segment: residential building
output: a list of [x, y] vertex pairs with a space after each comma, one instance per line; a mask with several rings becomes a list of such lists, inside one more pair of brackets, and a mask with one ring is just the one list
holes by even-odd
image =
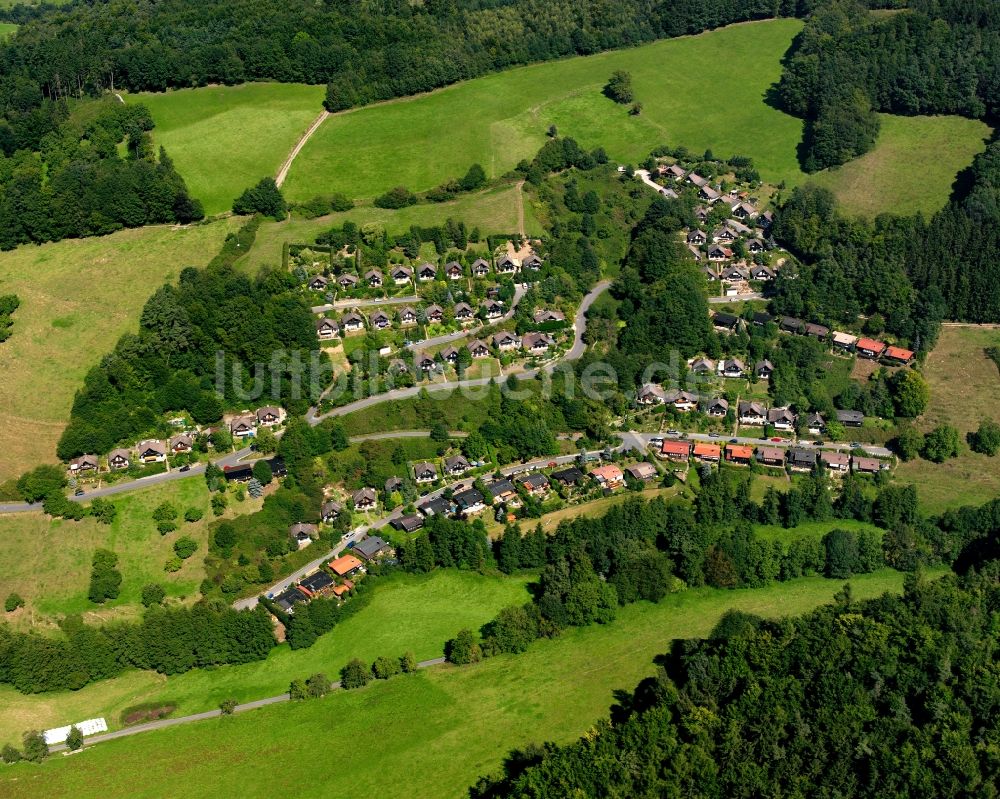
[[444, 466], [446, 473], [452, 476], [460, 475], [470, 470], [472, 466], [465, 456], [461, 455], [455, 455], [445, 459]]
[[321, 517], [323, 521], [329, 523], [335, 521], [343, 510], [343, 504], [335, 500], [326, 500], [321, 507]]
[[453, 498], [459, 513], [464, 516], [469, 516], [483, 511], [486, 507], [483, 496], [477, 489], [468, 489], [455, 494]]
[[547, 310], [543, 309], [535, 312], [533, 316], [535, 324], [541, 324], [553, 322], [565, 322], [565, 314], [556, 310]]
[[518, 478], [517, 482], [527, 493], [533, 496], [543, 495], [549, 491], [549, 479], [543, 474], [535, 472]]
[[843, 472], [848, 470], [850, 465], [850, 454], [837, 451], [828, 451], [824, 450], [820, 454], [821, 461], [828, 470]]
[[837, 421], [845, 427], [855, 428], [859, 428], [863, 425], [864, 415], [861, 411], [853, 410], [837, 410], [836, 415]]
[[355, 544], [351, 551], [361, 559], [367, 562], [377, 559], [392, 552], [392, 546], [379, 536], [368, 536], [361, 541]]
[[349, 290], [354, 288], [359, 282], [357, 275], [350, 273], [346, 273], [338, 276], [337, 281], [342, 290]]
[[383, 275], [381, 271], [377, 269], [371, 269], [365, 273], [364, 278], [370, 287], [382, 287], [384, 280]]
[[749, 465], [753, 459], [754, 451], [752, 446], [733, 444], [727, 444], [725, 448], [725, 456], [726, 462], [735, 465]]
[[352, 500], [355, 510], [362, 511], [369, 511], [375, 508], [377, 501], [377, 494], [374, 488], [366, 487], [352, 493]]
[[806, 472], [811, 470], [816, 466], [818, 459], [817, 451], [794, 448], [789, 450], [787, 458], [789, 467], [794, 471]]
[[231, 435], [237, 438], [244, 438], [254, 436], [256, 432], [256, 414], [242, 414], [230, 420], [230, 431]]
[[809, 415], [807, 419], [807, 430], [812, 435], [821, 435], [825, 430], [826, 425], [824, 417], [819, 412], [814, 412]]
[[858, 456], [853, 456], [852, 463], [854, 472], [865, 474], [877, 474], [883, 467], [882, 462], [874, 458]]
[[403, 265], [395, 267], [391, 270], [390, 274], [393, 281], [396, 285], [404, 285], [412, 281], [413, 275], [413, 271], [410, 267]]
[[689, 458], [691, 454], [691, 445], [689, 441], [670, 439], [665, 439], [662, 443], [660, 453], [661, 457], [677, 462], [686, 462]]
[[647, 462], [641, 462], [630, 466], [625, 470], [634, 480], [641, 481], [646, 481], [654, 479], [658, 474], [654, 465]]
[[453, 261], [446, 264], [444, 268], [446, 277], [450, 280], [460, 280], [463, 276], [463, 270], [461, 264]]
[[770, 378], [774, 371], [774, 366], [769, 360], [766, 359], [759, 361], [755, 364], [754, 371], [757, 378], [766, 380]]
[[551, 479], [565, 486], [578, 485], [583, 482], [585, 475], [577, 466], [570, 466], [568, 468], [553, 472], [550, 475]]
[[339, 336], [339, 326], [336, 321], [326, 317], [322, 317], [316, 320], [316, 329], [317, 337], [321, 340], [330, 340]]
[[284, 417], [283, 411], [280, 407], [272, 406], [264, 406], [256, 410], [256, 420], [258, 425], [272, 427], [280, 423]]
[[435, 465], [428, 462], [422, 462], [414, 465], [413, 469], [414, 477], [414, 481], [419, 484], [433, 482], [438, 479], [438, 473]]
[[481, 258], [476, 259], [472, 265], [472, 273], [475, 278], [483, 278], [489, 275], [490, 271], [490, 266], [488, 262]]
[[274, 598], [273, 601], [276, 606], [287, 614], [293, 614], [295, 604], [304, 603], [308, 601], [307, 595], [297, 587], [291, 587]]
[[351, 554], [344, 554], [329, 563], [329, 567], [338, 577], [347, 577], [364, 568], [363, 564], [358, 558]]
[[841, 350], [845, 352], [853, 352], [858, 341], [858, 337], [847, 333], [837, 331], [833, 331], [832, 336], [832, 343], [835, 349]]
[[721, 458], [721, 449], [719, 445], [707, 443], [695, 443], [692, 452], [694, 459], [700, 462], [710, 464], [719, 462]]
[[166, 446], [161, 440], [144, 440], [139, 443], [137, 449], [138, 459], [143, 463], [163, 462], [166, 461]]
[[907, 365], [913, 362], [915, 356], [914, 352], [897, 346], [888, 346], [885, 351], [883, 356], [884, 360], [894, 364], [903, 365]]
[[498, 501], [505, 502], [517, 496], [517, 492], [513, 482], [508, 479], [499, 479], [486, 485], [486, 489], [494, 501]]
[[310, 596], [310, 598], [323, 595], [332, 589], [335, 584], [334, 579], [326, 572], [322, 570], [318, 570], [305, 578], [299, 584], [299, 588]]
[[719, 363], [719, 374], [726, 378], [741, 378], [745, 376], [746, 368], [743, 362], [739, 359], [727, 359]]
[[767, 418], [767, 422], [777, 430], [786, 431], [791, 431], [795, 429], [796, 415], [787, 407], [781, 408], [773, 408], [768, 411]]
[[188, 433], [181, 433], [173, 436], [169, 439], [169, 449], [170, 453], [175, 455], [182, 454], [186, 454], [192, 451], [194, 444], [194, 436]]
[[722, 418], [726, 416], [729, 410], [729, 402], [724, 398], [716, 398], [706, 402], [703, 406], [704, 412], [711, 417]]
[[444, 312], [442, 307], [436, 304], [432, 304], [426, 308], [424, 313], [426, 320], [430, 323], [439, 323], [443, 321]]
[[433, 281], [437, 275], [437, 267], [429, 263], [424, 263], [418, 268], [417, 273], [418, 280], [421, 282]]
[[317, 275], [310, 280], [308, 284], [309, 288], [316, 291], [325, 291], [329, 282], [328, 278], [322, 275]]
[[412, 533], [422, 528], [424, 523], [423, 517], [418, 514], [408, 514], [391, 521], [392, 526], [398, 530], [408, 533]]
[[370, 318], [370, 321], [373, 328], [379, 330], [383, 330], [389, 328], [391, 324], [391, 319], [389, 315], [386, 311], [379, 309], [374, 312]]
[[624, 474], [620, 467], [615, 464], [605, 464], [591, 470], [590, 474], [604, 489], [612, 489], [622, 485], [624, 478]]
[[556, 343], [547, 333], [526, 333], [522, 339], [522, 348], [534, 354], [547, 352], [550, 347]]
[[78, 457], [69, 462], [69, 472], [77, 473], [96, 472], [99, 467], [99, 460], [96, 455], [86, 454]]
[[469, 341], [466, 345], [473, 359], [476, 359], [489, 357], [490, 353], [488, 346], [482, 341], [478, 339], [474, 339]]
[[109, 468], [115, 470], [127, 469], [130, 465], [131, 453], [128, 449], [122, 448], [118, 448], [111, 451], [108, 458]]
[[785, 462], [785, 450], [779, 447], [761, 447], [757, 453], [757, 459], [763, 465], [771, 467], [783, 467]]
[[418, 316], [416, 310], [410, 306], [404, 306], [398, 313], [399, 322], [401, 326], [406, 327], [417, 324], [418, 320]]
[[856, 352], [861, 357], [869, 359], [876, 359], [882, 356], [888, 346], [883, 342], [867, 338], [860, 338], [856, 343]]
[[767, 420], [767, 408], [761, 403], [754, 401], [740, 401], [738, 404], [738, 418], [741, 425], [763, 426]]
[[342, 329], [347, 333], [356, 333], [364, 330], [365, 326], [365, 317], [357, 311], [351, 311], [342, 317], [341, 324]]
[[468, 303], [460, 302], [455, 304], [453, 312], [455, 319], [463, 323], [473, 320], [475, 312], [473, 308]]

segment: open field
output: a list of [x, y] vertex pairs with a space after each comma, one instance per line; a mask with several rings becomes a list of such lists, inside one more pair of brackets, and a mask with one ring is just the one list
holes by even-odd
[[809, 521], [790, 529], [785, 528], [779, 525], [755, 525], [754, 529], [757, 535], [765, 540], [787, 543], [799, 538], [814, 537], [819, 538], [834, 529], [850, 530], [856, 532], [863, 530], [868, 530], [880, 535], [882, 531], [876, 526], [852, 519], [834, 519], [826, 521]]
[[[289, 197], [302, 200], [322, 192], [341, 191], [351, 196], [372, 197], [400, 183], [419, 191], [463, 174], [472, 162], [481, 163], [489, 176], [501, 175], [542, 146], [550, 123], [588, 148], [604, 146], [612, 159], [637, 162], [659, 143], [683, 144], [700, 153], [709, 147], [718, 155], [744, 154], [752, 156], [766, 181], [797, 183], [802, 177], [795, 157], [803, 123], [767, 106], [761, 97], [781, 73], [780, 59], [801, 27], [800, 21], [785, 19], [733, 26], [695, 36], [656, 42], [636, 48], [528, 66], [462, 83], [433, 93], [337, 114], [327, 119], [295, 160], [286, 184]], [[620, 68], [632, 73], [635, 99], [643, 104], [643, 114], [629, 117], [628, 108], [606, 99], [600, 91], [612, 72]], [[726, 94], [724, 104], [709, 101], [716, 91]]]
[[14, 23], [0, 22], [0, 40], [6, 39], [17, 31], [19, 25]]
[[108, 236], [23, 246], [0, 254], [0, 293], [16, 293], [22, 302], [14, 317], [13, 336], [0, 347], [0, 406], [4, 413], [4, 423], [0, 428], [0, 482], [42, 462], [55, 460], [55, 446], [68, 417], [74, 394], [81, 387], [85, 373], [109, 352], [122, 334], [136, 327], [142, 306], [157, 287], [189, 265], [203, 266], [217, 253], [227, 233], [238, 226], [239, 220], [228, 220], [181, 229], [159, 226], [123, 231]]
[[[141, 589], [150, 582], [161, 583], [171, 598], [196, 597], [204, 575], [203, 560], [208, 545], [208, 527], [213, 519], [207, 487], [202, 479], [169, 482], [112, 498], [119, 512], [112, 525], [102, 525], [90, 516], [78, 522], [49, 518], [41, 512], [0, 517], [0, 563], [4, 564], [4, 586], [26, 598], [27, 606], [13, 615], [13, 623], [22, 626], [50, 623], [52, 614], [82, 613], [91, 623], [137, 615], [141, 609]], [[118, 554], [123, 581], [119, 598], [97, 606], [87, 598], [91, 559], [95, 548], [107, 548]], [[181, 513], [194, 506], [205, 514], [199, 522], [187, 523], [179, 518], [179, 530], [161, 537], [151, 516], [153, 509], [167, 500]], [[162, 567], [173, 554], [173, 543], [183, 535], [198, 541], [199, 549], [176, 573], [166, 573]], [[257, 510], [262, 502], [248, 498], [244, 503], [233, 503], [227, 515]]]
[[192, 195], [202, 201], [209, 215], [229, 210], [234, 199], [246, 188], [266, 176], [273, 176], [312, 121], [321, 113], [325, 87], [299, 84], [251, 83], [238, 86], [215, 86], [158, 93], [142, 93], [126, 96], [126, 102], [146, 104], [155, 119], [154, 143], [164, 146], [185, 180]]
[[964, 440], [965, 434], [977, 428], [982, 419], [989, 418], [1000, 421], [1000, 405], [996, 402], [1000, 392], [1000, 372], [983, 351], [986, 346], [1000, 346], [1000, 329], [974, 326], [943, 328], [939, 341], [927, 359], [923, 372], [930, 386], [930, 400], [926, 412], [918, 421], [918, 426], [925, 432], [940, 424], [949, 424], [961, 431], [963, 442], [960, 456], [938, 465], [921, 459], [899, 464], [897, 480], [917, 484], [922, 510], [935, 514], [949, 507], [977, 505], [1000, 496], [1000, 459], [971, 452]]
[[46, 727], [102, 714], [113, 728], [118, 728], [121, 711], [138, 703], [161, 702], [175, 704], [177, 716], [214, 708], [227, 696], [247, 701], [286, 692], [291, 679], [322, 671], [334, 678], [346, 661], [358, 656], [370, 662], [380, 655], [401, 655], [409, 649], [420, 660], [440, 657], [445, 642], [464, 627], [477, 628], [494, 617], [501, 607], [527, 601], [526, 585], [530, 576], [500, 577], [450, 570], [421, 576], [401, 575], [379, 589], [368, 606], [319, 639], [311, 648], [293, 651], [285, 644], [274, 649], [264, 662], [192, 671], [169, 678], [152, 672], [132, 672], [88, 686], [76, 692], [25, 696], [6, 686], [0, 687], [0, 743], [17, 739], [28, 726]]
[[[763, 589], [742, 591], [694, 590], [670, 596], [658, 605], [643, 603], [623, 608], [614, 624], [569, 630], [556, 639], [536, 642], [525, 654], [499, 657], [467, 668], [440, 667], [352, 692], [338, 692], [325, 699], [270, 707], [234, 717], [191, 724], [99, 745], [72, 758], [57, 757], [40, 767], [20, 764], [0, 772], [0, 793], [15, 799], [39, 794], [87, 797], [159, 797], [176, 793], [180, 784], [189, 799], [237, 794], [246, 798], [275, 796], [291, 784], [308, 785], [313, 793], [327, 797], [459, 797], [480, 774], [495, 770], [510, 749], [531, 742], [573, 740], [606, 714], [616, 689], [631, 690], [640, 679], [654, 672], [652, 657], [667, 650], [672, 639], [707, 635], [725, 610], [732, 608], [773, 617], [802, 613], [830, 600], [842, 583], [813, 577]], [[888, 571], [851, 579], [855, 597], [863, 598], [901, 589], [903, 574]], [[329, 764], [331, 752], [342, 751], [339, 767]], [[254, 763], [253, 778], [248, 780], [247, 763]]]
[[905, 117], [882, 114], [879, 138], [872, 151], [840, 167], [817, 174], [809, 180], [833, 190], [846, 213], [854, 215], [874, 216], [887, 211], [899, 214], [921, 213], [928, 217], [942, 207], [951, 191], [951, 186], [957, 174], [971, 163], [975, 155], [983, 151], [992, 131], [983, 121], [954, 116], [927, 116]]
[[[492, 233], [515, 233], [518, 226], [516, 194], [518, 190], [514, 185], [504, 185], [458, 198], [451, 202], [419, 204], [398, 210], [381, 209], [370, 205], [362, 205], [346, 212], [336, 213], [310, 220], [295, 217], [279, 223], [267, 221], [259, 228], [253, 249], [237, 265], [253, 273], [262, 265], [280, 265], [283, 243], [312, 243], [317, 235], [335, 227], [341, 227], [347, 219], [361, 226], [368, 223], [380, 223], [391, 235], [406, 232], [413, 225], [426, 227], [443, 224], [449, 218], [465, 222], [468, 230], [478, 227], [483, 238]], [[528, 235], [540, 235], [543, 231], [535, 216], [534, 205], [525, 192], [524, 199], [525, 228]]]

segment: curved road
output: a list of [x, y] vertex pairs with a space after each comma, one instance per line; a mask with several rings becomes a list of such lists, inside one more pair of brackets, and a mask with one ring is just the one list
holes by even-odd
[[513, 316], [526, 291], [520, 283], [515, 286], [515, 293], [509, 310], [500, 318], [489, 323], [489, 325], [481, 324], [473, 328], [464, 329], [456, 332], [435, 337], [410, 344], [405, 348], [413, 352], [418, 352], [424, 349], [474, 336], [487, 326], [507, 321]]

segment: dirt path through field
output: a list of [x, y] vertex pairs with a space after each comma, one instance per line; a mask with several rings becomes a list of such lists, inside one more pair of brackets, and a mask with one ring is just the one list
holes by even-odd
[[330, 113], [324, 110], [313, 122], [311, 125], [300, 138], [280, 168], [275, 178], [276, 186], [281, 187], [286, 178], [292, 164], [294, 160], [310, 138], [330, 114]]
[[522, 239], [526, 238], [523, 193], [524, 180], [520, 180], [516, 185], [516, 201], [518, 220], [518, 232]]

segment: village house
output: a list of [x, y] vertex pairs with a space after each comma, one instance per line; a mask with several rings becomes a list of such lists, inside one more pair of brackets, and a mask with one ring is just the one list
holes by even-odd
[[626, 468], [626, 472], [636, 481], [644, 482], [654, 479], [658, 474], [656, 468], [653, 464], [646, 462], [640, 462]]
[[389, 315], [386, 311], [380, 309], [374, 312], [370, 318], [370, 322], [373, 328], [379, 330], [383, 330], [389, 328], [391, 325], [391, 319]]
[[281, 408], [274, 406], [264, 406], [256, 410], [256, 419], [258, 424], [263, 426], [270, 427], [277, 425], [282, 421], [284, 414]]
[[775, 273], [769, 266], [754, 266], [750, 272], [750, 277], [752, 280], [764, 282], [772, 280], [776, 277]]
[[351, 554], [344, 554], [332, 561], [328, 564], [329, 568], [339, 577], [347, 577], [363, 569], [363, 564], [358, 558]]
[[762, 426], [767, 422], [767, 408], [761, 403], [754, 401], [740, 401], [738, 404], [738, 418], [741, 425]]
[[339, 336], [339, 326], [336, 321], [323, 316], [316, 321], [316, 332], [319, 340], [330, 340]]
[[418, 368], [426, 374], [434, 371], [437, 369], [437, 365], [433, 357], [426, 355], [422, 355], [417, 357], [416, 361]]
[[453, 506], [449, 500], [443, 497], [438, 497], [425, 501], [416, 507], [425, 516], [437, 515], [446, 516], [452, 512]]
[[719, 373], [722, 377], [734, 379], [744, 377], [746, 370], [744, 363], [739, 359], [728, 359], [720, 362], [719, 367]]
[[713, 464], [719, 463], [721, 458], [721, 449], [719, 445], [707, 443], [695, 443], [692, 452], [694, 459], [702, 463]]
[[777, 430], [786, 431], [791, 431], [795, 429], [796, 416], [790, 409], [786, 407], [780, 408], [773, 408], [768, 411], [767, 418], [768, 423]]
[[888, 346], [884, 352], [883, 359], [891, 364], [900, 365], [907, 365], [913, 362], [915, 355], [912, 351], [896, 346]]
[[144, 440], [139, 443], [137, 449], [138, 459], [143, 463], [166, 462], [166, 446], [161, 440]]
[[815, 466], [818, 460], [816, 451], [795, 448], [788, 451], [788, 463], [789, 467], [792, 471], [805, 472], [811, 471]]
[[377, 501], [377, 494], [374, 488], [365, 487], [352, 493], [352, 500], [355, 510], [362, 511], [369, 511], [375, 508]]
[[664, 404], [666, 401], [666, 393], [660, 385], [653, 383], [647, 383], [640, 387], [636, 398], [638, 403], [644, 405], [649, 405]]
[[487, 300], [482, 306], [485, 317], [489, 320], [494, 320], [504, 316], [504, 309], [502, 303], [492, 300]]
[[466, 345], [472, 358], [476, 359], [488, 357], [490, 353], [487, 345], [482, 341], [478, 339], [474, 339], [469, 341]]
[[765, 359], [755, 363], [754, 372], [758, 379], [767, 380], [771, 377], [774, 371], [774, 366], [769, 360]]
[[256, 414], [242, 414], [232, 419], [230, 423], [230, 433], [237, 438], [244, 438], [256, 435]]
[[862, 427], [864, 419], [863, 412], [855, 410], [845, 410], [841, 409], [836, 411], [836, 415], [837, 421], [845, 427], [854, 428], [858, 428]]
[[720, 331], [728, 332], [732, 332], [738, 329], [742, 326], [742, 320], [736, 315], [724, 312], [715, 312], [712, 317], [713, 326]]
[[782, 468], [785, 462], [785, 453], [783, 449], [779, 447], [761, 447], [757, 453], [757, 459], [763, 466]]
[[803, 320], [797, 318], [784, 316], [781, 319], [779, 323], [779, 328], [781, 331], [795, 334], [800, 334], [804, 331], [805, 323]]
[[435, 280], [437, 275], [437, 267], [429, 263], [424, 263], [419, 268], [417, 272], [418, 280], [421, 282], [426, 282]]
[[580, 485], [585, 478], [584, 474], [577, 466], [571, 466], [564, 469], [550, 473], [551, 479], [566, 487]]
[[442, 307], [436, 304], [432, 304], [424, 310], [425, 317], [428, 323], [442, 323], [444, 316], [444, 312]]
[[343, 510], [343, 504], [335, 500], [326, 500], [321, 507], [321, 517], [324, 522], [330, 523], [336, 520]]
[[753, 231], [748, 227], [736, 219], [730, 219], [726, 221], [725, 226], [736, 238], [745, 237], [751, 235]]
[[704, 245], [707, 241], [707, 237], [705, 233], [699, 229], [693, 229], [687, 234], [686, 239], [687, 243], [693, 245]]
[[338, 285], [344, 290], [349, 290], [355, 287], [359, 281], [357, 275], [350, 273], [344, 273], [337, 278]]
[[849, 454], [837, 451], [824, 451], [820, 453], [821, 462], [829, 470], [843, 472], [848, 470], [850, 463], [850, 458]]
[[522, 341], [522, 348], [527, 351], [536, 354], [547, 352], [550, 346], [554, 345], [555, 341], [547, 333], [528, 333], [523, 336]]
[[859, 357], [870, 359], [876, 359], [882, 356], [887, 347], [886, 343], [868, 338], [860, 338], [856, 343], [856, 351]]
[[391, 524], [396, 529], [407, 533], [411, 533], [415, 532], [423, 527], [424, 521], [423, 517], [418, 514], [407, 514], [392, 521]]
[[403, 265], [395, 267], [391, 270], [390, 274], [394, 284], [398, 286], [407, 284], [412, 281], [413, 271], [410, 267]]
[[318, 533], [318, 527], [314, 524], [299, 522], [290, 526], [289, 531], [289, 535], [295, 542], [299, 550], [303, 549], [308, 546], [313, 542], [313, 535]]
[[348, 579], [344, 579], [342, 583], [333, 587], [332, 591], [333, 595], [342, 600], [354, 587], [354, 583]]
[[444, 269], [446, 277], [450, 280], [460, 280], [463, 276], [463, 270], [461, 264], [453, 261], [445, 265]]
[[531, 254], [522, 261], [522, 267], [536, 272], [540, 270], [543, 262], [537, 254]]
[[809, 415], [807, 419], [807, 430], [812, 435], [819, 435], [824, 432], [826, 425], [824, 417], [819, 412], [814, 412]]
[[194, 439], [193, 435], [186, 433], [181, 433], [173, 436], [169, 439], [169, 447], [170, 453], [174, 455], [190, 453], [193, 449], [194, 443]]
[[716, 418], [722, 418], [726, 416], [729, 410], [729, 402], [724, 398], [714, 398], [703, 404], [703, 410], [708, 416]]
[[752, 204], [742, 201], [738, 201], [730, 206], [732, 215], [737, 219], [744, 220], [754, 218], [758, 213], [757, 208]]
[[326, 572], [322, 570], [318, 570], [304, 579], [299, 583], [299, 589], [303, 591], [311, 598], [323, 595], [331, 591], [335, 584], [334, 579]]
[[675, 462], [685, 462], [689, 459], [691, 452], [691, 442], [671, 439], [666, 439], [661, 443], [660, 456]]
[[274, 598], [274, 603], [279, 609], [288, 614], [294, 614], [294, 605], [308, 602], [308, 596], [301, 590], [297, 587], [291, 587]]
[[367, 271], [363, 277], [370, 287], [382, 287], [384, 280], [383, 275], [381, 271], [377, 269], [373, 269]]
[[692, 184], [700, 188], [707, 185], [708, 183], [707, 179], [704, 178], [694, 172], [690, 172], [687, 176], [687, 181]]
[[549, 490], [549, 479], [543, 474], [536, 472], [517, 478], [517, 482], [527, 494], [534, 496], [538, 496], [546, 494]]
[[708, 250], [708, 259], [712, 261], [724, 261], [733, 258], [733, 250], [718, 244], [713, 244]]
[[459, 350], [454, 346], [450, 345], [441, 350], [439, 354], [443, 361], [449, 364], [453, 365], [457, 364], [459, 357]]
[[509, 351], [515, 349], [520, 346], [520, 339], [515, 335], [507, 331], [501, 331], [493, 336], [492, 341], [494, 347], [501, 351]]
[[401, 326], [406, 327], [417, 324], [418, 318], [416, 310], [410, 306], [404, 306], [398, 313], [399, 322]]
[[728, 283], [736, 283], [748, 281], [750, 277], [749, 271], [742, 267], [738, 266], [729, 266], [721, 270], [720, 275], [720, 279]]
[[553, 322], [565, 322], [565, 316], [561, 311], [546, 310], [542, 309], [535, 312], [533, 316], [534, 322], [536, 324], [541, 324]]
[[379, 559], [381, 556], [391, 555], [393, 551], [391, 545], [379, 536], [368, 536], [353, 546], [351, 552], [366, 562]]
[[356, 333], [365, 330], [365, 317], [357, 311], [351, 311], [342, 317], [341, 326], [346, 333]]
[[472, 273], [475, 278], [483, 278], [489, 275], [490, 271], [490, 266], [488, 262], [482, 258], [477, 258], [472, 265]]
[[437, 469], [434, 464], [427, 462], [421, 462], [414, 465], [413, 469], [414, 479], [416, 483], [420, 484], [437, 481], [438, 477]]
[[880, 472], [883, 467], [882, 462], [877, 459], [868, 457], [855, 456], [852, 460], [852, 464], [854, 472], [864, 474], [876, 474]]
[[445, 472], [452, 476], [461, 475], [472, 468], [471, 464], [465, 456], [461, 455], [455, 455], [445, 459], [444, 464]]
[[88, 454], [84, 454], [70, 461], [69, 466], [69, 471], [73, 473], [79, 473], [96, 472], [99, 467], [99, 461], [97, 455]]
[[329, 282], [328, 278], [322, 275], [317, 275], [310, 280], [308, 284], [309, 288], [316, 291], [325, 291]]
[[695, 206], [694, 213], [699, 222], [703, 223], [707, 220], [711, 213], [711, 208], [700, 204]]
[[[751, 238], [746, 241], [745, 246], [748, 253], [756, 255], [764, 252], [765, 246], [763, 242], [757, 238]], [[769, 280], [775, 278], [775, 272], [767, 266], [760, 266], [755, 268], [754, 275], [754, 280]]]
[[466, 323], [472, 321], [474, 317], [474, 309], [467, 303], [463, 302], [459, 302], [455, 304], [453, 311], [454, 318], [462, 323]]
[[697, 407], [698, 401], [698, 395], [684, 390], [671, 390], [665, 394], [664, 401], [673, 406], [676, 411], [683, 412], [687, 412]]
[[459, 514], [466, 517], [482, 512], [486, 507], [483, 495], [477, 489], [468, 489], [455, 494], [453, 498]]
[[710, 186], [706, 185], [700, 186], [699, 194], [699, 198], [712, 203], [716, 203], [722, 199], [722, 195], [716, 190]]
[[607, 464], [591, 469], [590, 474], [604, 490], [612, 490], [622, 485], [624, 480], [624, 474], [621, 469], [615, 464]]
[[754, 455], [753, 447], [745, 445], [733, 444], [727, 444], [725, 448], [725, 461], [733, 465], [748, 466], [752, 462]]
[[[711, 265], [706, 265], [702, 267], [701, 271], [708, 282], [717, 282], [719, 279], [719, 272], [718, 268]], [[699, 258], [695, 260], [700, 260], [700, 256]]]
[[111, 451], [108, 460], [110, 469], [115, 470], [127, 469], [130, 464], [131, 453], [128, 449], [122, 448], [118, 448]]
[[384, 489], [387, 494], [402, 490], [404, 486], [404, 480], [398, 476], [391, 476], [385, 481]]
[[516, 273], [519, 269], [519, 265], [517, 261], [508, 255], [503, 255], [496, 261], [496, 272], [499, 274], [504, 274], [508, 275]]
[[659, 174], [676, 182], [681, 180], [685, 177], [686, 172], [683, 168], [676, 164], [660, 167]]
[[824, 342], [830, 334], [830, 329], [825, 326], [813, 323], [806, 323], [804, 327], [805, 334]]
[[767, 312], [754, 312], [752, 319], [752, 324], [759, 327], [762, 327], [773, 322], [774, 318]]
[[501, 479], [492, 482], [486, 485], [486, 489], [494, 501], [507, 502], [517, 497], [517, 492], [513, 482], [507, 479]]
[[716, 371], [716, 364], [713, 360], [706, 358], [697, 358], [690, 362], [689, 368], [692, 373], [698, 375], [714, 375]]
[[833, 331], [832, 338], [832, 343], [834, 348], [849, 353], [854, 351], [859, 337], [846, 333], [837, 331]]

